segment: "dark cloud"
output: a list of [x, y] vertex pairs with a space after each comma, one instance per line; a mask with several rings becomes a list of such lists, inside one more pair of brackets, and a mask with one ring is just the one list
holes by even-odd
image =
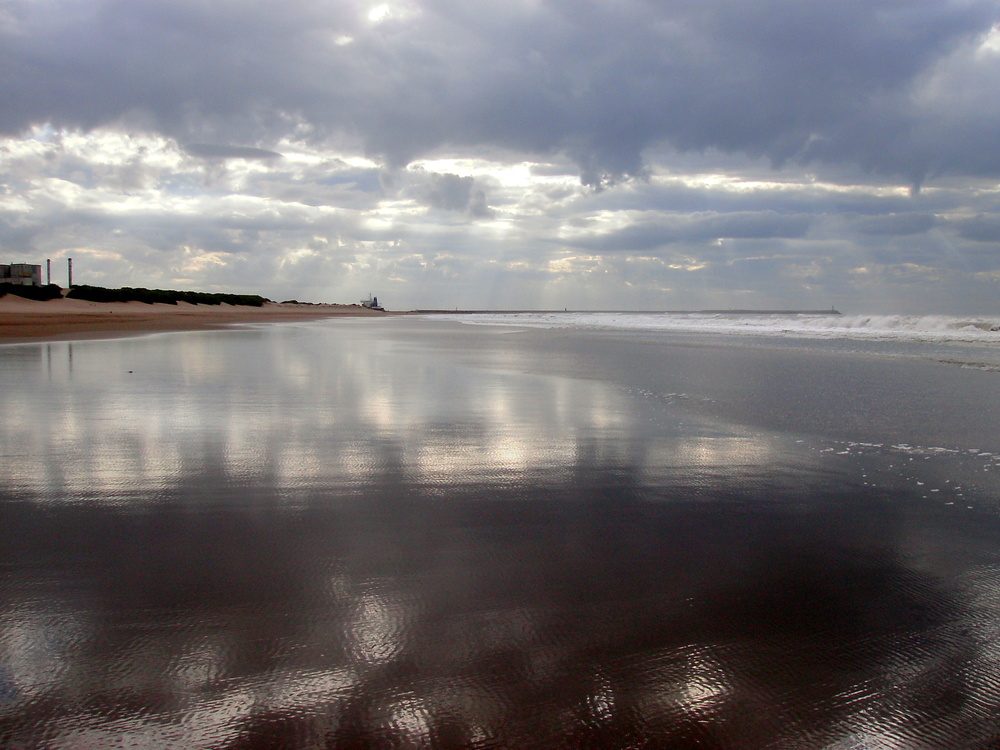
[[406, 191], [419, 202], [432, 208], [445, 211], [465, 213], [475, 218], [488, 218], [494, 214], [487, 204], [485, 189], [476, 185], [475, 178], [449, 174], [427, 173], [422, 170], [412, 170], [406, 174], [408, 178], [416, 183]]
[[955, 222], [959, 234], [962, 238], [979, 242], [1000, 243], [1000, 214], [991, 214], [989, 215], [979, 215], [971, 219]]
[[268, 161], [283, 158], [282, 154], [268, 150], [250, 147], [212, 144], [188, 144], [183, 146], [184, 151], [194, 156], [207, 159], [240, 159], [254, 161]]
[[472, 188], [474, 181], [471, 177], [462, 177], [452, 174], [434, 174], [427, 177], [414, 191], [422, 202], [434, 208], [449, 211], [463, 211], [468, 207]]
[[467, 210], [470, 216], [481, 218], [492, 218], [495, 214], [488, 204], [485, 191], [481, 189], [475, 189], [471, 192]]
[[935, 173], [1000, 174], [1000, 112], [981, 94], [1000, 83], [1000, 64], [994, 56], [973, 54], [975, 45], [1000, 18], [1000, 7], [988, 0], [878, 0], [808, 4], [798, 0], [675, 0], [671, 2], [552, 0], [503, 8], [451, 0], [430, 0], [389, 11], [372, 22], [364, 6], [289, 0], [276, 15], [272, 3], [91, 0], [87, 2], [10, 0], [0, 32], [0, 132], [17, 133], [38, 122], [83, 129], [121, 122], [159, 130], [186, 142], [275, 143], [292, 133], [318, 140], [347, 132], [363, 140], [369, 153], [396, 167], [441, 146], [502, 148], [536, 154], [568, 154], [586, 183], [597, 186], [644, 174], [644, 149], [664, 144], [676, 150], [748, 154], [779, 165], [791, 161], [855, 165], [916, 183]]
[[854, 225], [856, 230], [864, 234], [877, 235], [908, 235], [919, 234], [929, 231], [937, 224], [937, 218], [933, 214], [917, 213], [901, 214], [891, 213], [883, 216], [868, 217], [859, 221]]

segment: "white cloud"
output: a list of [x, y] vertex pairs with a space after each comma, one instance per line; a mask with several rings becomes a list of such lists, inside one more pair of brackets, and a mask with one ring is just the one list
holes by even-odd
[[491, 7], [440, 0], [326, 5], [290, 0], [276, 16], [270, 3], [153, 2], [123, 6], [103, 0], [11, 0], [0, 15], [0, 98], [9, 103], [0, 117], [0, 246], [24, 259], [79, 254], [81, 277], [113, 285], [224, 287], [284, 298], [357, 299], [373, 290], [391, 307], [682, 307], [741, 294], [747, 306], [798, 306], [805, 288], [844, 307], [908, 303], [937, 311], [995, 306], [1000, 243], [1000, 107], [993, 93], [1000, 82], [995, 3], [882, 0], [836, 6], [769, 0], [757, 5], [717, 0], [697, 4], [542, 0]]

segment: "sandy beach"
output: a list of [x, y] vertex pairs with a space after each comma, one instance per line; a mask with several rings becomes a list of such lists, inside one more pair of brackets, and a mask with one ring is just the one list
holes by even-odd
[[262, 307], [222, 305], [194, 305], [182, 302], [175, 305], [134, 302], [93, 302], [71, 299], [35, 301], [8, 294], [0, 298], [0, 343], [23, 342], [37, 340], [64, 340], [90, 338], [107, 338], [156, 332], [209, 329], [235, 324], [301, 320], [342, 316], [382, 316], [388, 313], [368, 309], [359, 305], [319, 304], [265, 303]]

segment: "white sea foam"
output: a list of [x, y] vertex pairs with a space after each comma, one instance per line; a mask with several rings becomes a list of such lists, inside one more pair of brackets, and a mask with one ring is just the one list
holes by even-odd
[[498, 313], [448, 314], [448, 319], [472, 325], [509, 326], [537, 328], [570, 328], [575, 329], [649, 331], [783, 337], [789, 338], [918, 341], [938, 343], [959, 342], [1000, 345], [1000, 317], [915, 316], [893, 315], [841, 315], [713, 313], [553, 312], [532, 313]]

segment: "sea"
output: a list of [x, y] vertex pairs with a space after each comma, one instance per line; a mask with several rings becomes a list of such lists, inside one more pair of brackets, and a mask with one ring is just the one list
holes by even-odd
[[0, 748], [149, 748], [681, 748], [880, 750], [1000, 748], [1000, 317], [563, 312], [408, 315], [255, 325], [115, 339], [0, 344]]

